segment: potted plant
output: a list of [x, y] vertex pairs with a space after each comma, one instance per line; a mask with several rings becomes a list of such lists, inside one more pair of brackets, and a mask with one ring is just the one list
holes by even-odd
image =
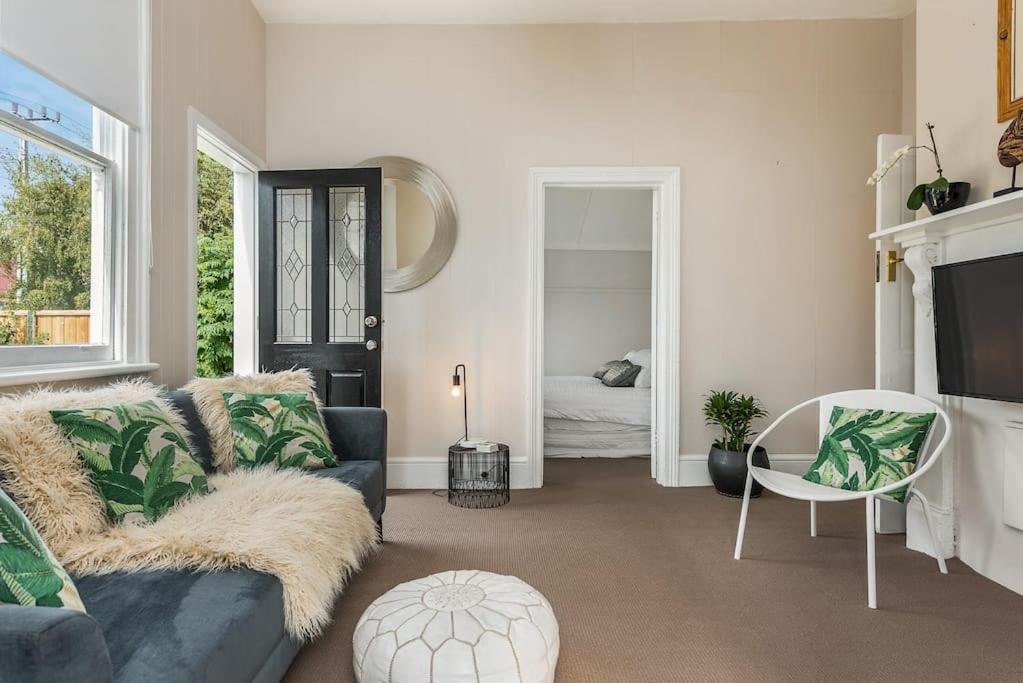
[[917, 185], [911, 192], [907, 200], [907, 208], [913, 211], [920, 209], [922, 205], [926, 204], [931, 214], [935, 215], [947, 211], [965, 206], [968, 200], [972, 184], [965, 182], [949, 182], [944, 176], [933, 131], [935, 125], [926, 123], [932, 145], [904, 146], [898, 150], [883, 164], [873, 172], [867, 181], [867, 185], [875, 185], [907, 155], [912, 151], [922, 149], [932, 153], [938, 177], [930, 182]]
[[[715, 391], [707, 396], [703, 409], [707, 425], [718, 427], [721, 431], [721, 437], [713, 442], [708, 459], [708, 467], [711, 479], [719, 494], [732, 497], [743, 497], [747, 473], [746, 455], [750, 445], [749, 440], [753, 434], [752, 425], [754, 420], [766, 417], [768, 413], [759, 400], [753, 396], [741, 395], [734, 391]], [[770, 468], [766, 449], [758, 445], [753, 457], [754, 464], [759, 467]], [[754, 481], [751, 495], [756, 498], [762, 493], [763, 487]]]

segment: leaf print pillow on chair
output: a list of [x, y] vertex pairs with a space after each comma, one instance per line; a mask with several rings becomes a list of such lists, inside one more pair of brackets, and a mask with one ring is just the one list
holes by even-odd
[[[909, 476], [916, 468], [919, 455], [935, 418], [935, 413], [917, 413], [847, 408], [834, 406], [829, 421], [829, 429], [822, 442], [817, 458], [803, 478], [814, 483], [852, 491], [871, 491], [899, 481]], [[886, 494], [898, 501], [903, 502], [907, 490], [903, 487]]]
[[337, 465], [318, 407], [307, 393], [276, 393], [272, 394], [233, 392], [222, 392], [230, 415], [234, 442], [234, 456], [239, 467], [248, 468], [267, 465], [283, 468], [318, 469]]
[[106, 507], [107, 513], [112, 522], [150, 523], [159, 519], [180, 500], [194, 494], [208, 494], [207, 476], [201, 465], [193, 458], [186, 438], [153, 400], [135, 403], [88, 409], [50, 411], [53, 419], [76, 449]]

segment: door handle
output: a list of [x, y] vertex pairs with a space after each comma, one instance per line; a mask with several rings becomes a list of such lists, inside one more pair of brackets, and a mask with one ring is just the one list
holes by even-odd
[[364, 318], [364, 323], [365, 327], [369, 328], [373, 328], [377, 326], [380, 322], [377, 317], [372, 315], [369, 315]]
[[896, 280], [897, 265], [903, 262], [905, 258], [899, 258], [896, 251], [890, 249], [887, 253], [887, 258], [886, 262], [887, 268], [887, 282], [895, 282]]
[[376, 350], [379, 346], [377, 341], [371, 339], [365, 342], [365, 348], [370, 351]]

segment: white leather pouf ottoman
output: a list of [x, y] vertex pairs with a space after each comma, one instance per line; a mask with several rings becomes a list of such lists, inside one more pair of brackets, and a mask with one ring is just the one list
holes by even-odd
[[401, 584], [381, 596], [368, 607], [357, 624], [353, 639], [355, 678], [360, 683], [478, 683], [549, 683], [553, 681], [559, 650], [559, 628], [551, 606], [542, 594], [516, 577], [470, 570], [444, 572]]

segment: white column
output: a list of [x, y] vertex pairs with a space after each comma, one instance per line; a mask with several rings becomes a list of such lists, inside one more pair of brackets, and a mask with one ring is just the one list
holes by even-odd
[[[939, 242], [926, 242], [906, 248], [904, 259], [914, 277], [913, 292], [915, 307], [915, 361], [914, 376], [915, 393], [941, 405], [955, 422], [956, 406], [951, 398], [938, 395], [934, 330], [931, 268], [943, 261], [943, 245]], [[954, 504], [955, 438], [946, 448], [939, 463], [918, 481], [918, 486], [929, 501], [941, 554], [945, 557], [953, 557], [955, 553]], [[907, 508], [907, 548], [932, 555], [932, 545], [923, 511], [915, 505]]]

